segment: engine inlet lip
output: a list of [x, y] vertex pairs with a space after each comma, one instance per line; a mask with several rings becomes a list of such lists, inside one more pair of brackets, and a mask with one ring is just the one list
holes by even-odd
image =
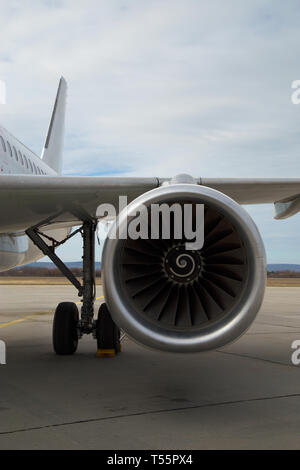
[[[164, 330], [159, 325], [155, 325], [136, 310], [126, 296], [121, 280], [120, 267], [120, 256], [123, 244], [122, 240], [114, 239], [107, 237], [105, 243], [103, 251], [103, 286], [105, 298], [114, 320], [130, 337], [146, 346], [161, 350], [185, 353], [205, 351], [215, 349], [231, 342], [239, 337], [252, 323], [261, 305], [264, 294], [266, 279], [266, 257], [262, 239], [254, 222], [244, 208], [228, 196], [212, 188], [190, 184], [175, 184], [154, 189], [140, 196], [129, 204], [128, 209], [129, 214], [142, 204], [161, 203], [182, 200], [207, 204], [225, 214], [238, 230], [248, 253], [248, 277], [239, 301], [227, 315], [219, 320], [201, 328], [181, 334], [177, 331], [172, 331], [166, 336]], [[122, 228], [127, 222], [126, 212], [122, 211], [115, 222], [116, 226]]]

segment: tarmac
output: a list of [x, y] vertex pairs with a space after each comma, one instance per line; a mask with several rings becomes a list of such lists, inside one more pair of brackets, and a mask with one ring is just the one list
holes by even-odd
[[[61, 301], [79, 301], [73, 286], [44, 286], [0, 285], [0, 339], [6, 342], [6, 365], [0, 365], [0, 449], [255, 449], [300, 449], [300, 366], [292, 363], [292, 342], [300, 339], [300, 287], [286, 288], [269, 287], [261, 310], [249, 331], [236, 342], [217, 351], [190, 355], [170, 354], [147, 349], [126, 338], [123, 343], [123, 352], [114, 358], [96, 358], [96, 341], [89, 337], [82, 338], [75, 356], [56, 356], [52, 350], [52, 318], [57, 303]], [[101, 286], [97, 286], [97, 307], [103, 301]]]

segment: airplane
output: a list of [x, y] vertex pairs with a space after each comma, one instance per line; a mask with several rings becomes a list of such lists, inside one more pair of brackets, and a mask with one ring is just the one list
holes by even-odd
[[[58, 356], [74, 354], [83, 335], [90, 334], [97, 339], [98, 356], [113, 356], [121, 351], [120, 330], [142, 345], [163, 351], [187, 353], [214, 350], [239, 338], [253, 322], [260, 308], [264, 295], [266, 280], [266, 260], [263, 242], [255, 224], [242, 205], [249, 204], [274, 203], [275, 219], [285, 219], [300, 212], [300, 178], [287, 179], [259, 178], [206, 178], [182, 174], [168, 178], [152, 177], [66, 177], [62, 175], [64, 129], [67, 86], [65, 79], [61, 77], [41, 158], [0, 125], [0, 271], [7, 270], [34, 262], [46, 255], [51, 259], [65, 277], [73, 284], [82, 300], [80, 312], [74, 302], [62, 302], [56, 307], [53, 323], [53, 349]], [[102, 274], [104, 299], [95, 321], [94, 316], [95, 286], [95, 237], [98, 221], [104, 218], [98, 207], [106, 203], [118, 207], [119, 195], [127, 195], [129, 205], [118, 214], [114, 223], [118, 228], [127, 231], [129, 221], [143, 204], [149, 212], [153, 204], [191, 203], [194, 208], [197, 204], [204, 204], [204, 244], [201, 249], [187, 250], [184, 238], [155, 239], [107, 237], [104, 243], [102, 262]], [[69, 241], [76, 233], [80, 233], [83, 241], [83, 267], [82, 282], [76, 278], [55, 252], [56, 248]]]

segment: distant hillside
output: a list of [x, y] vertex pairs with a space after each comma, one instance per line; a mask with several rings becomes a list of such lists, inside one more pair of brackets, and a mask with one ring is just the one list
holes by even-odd
[[[52, 262], [36, 262], [29, 265], [17, 267], [11, 270], [4, 272], [0, 272], [0, 276], [34, 276], [38, 277], [47, 276], [45, 277], [61, 276], [60, 272]], [[277, 278], [300, 278], [300, 265], [296, 264], [268, 264], [267, 267], [268, 273], [268, 277]], [[78, 260], [73, 262], [66, 262], [66, 264], [75, 276], [81, 277], [82, 273], [82, 263]], [[101, 262], [96, 262], [96, 270], [97, 276], [101, 276]]]
[[[300, 264], [268, 264], [267, 267], [268, 271], [274, 271], [272, 272], [283, 271], [289, 271], [300, 272]], [[55, 266], [52, 262], [36, 262], [29, 265], [31, 267], [44, 267], [49, 269], [53, 268], [54, 270]], [[81, 268], [82, 264], [81, 261], [76, 261], [72, 262], [66, 262], [66, 264], [70, 269], [75, 268]], [[97, 262], [96, 265], [96, 269], [101, 269], [101, 262]]]
[[[37, 262], [24, 266], [17, 267], [8, 271], [0, 272], [0, 277], [10, 276], [11, 277], [20, 277], [24, 276], [29, 277], [57, 277], [62, 276], [61, 272], [57, 268], [52, 262]], [[66, 264], [76, 277], [82, 277], [82, 262], [70, 262]], [[96, 269], [96, 276], [101, 277], [101, 266], [100, 262], [97, 262], [95, 267]]]
[[[56, 268], [53, 262], [35, 262], [28, 265], [27, 266], [35, 268], [38, 267], [43, 267], [49, 269], [54, 269]], [[82, 266], [82, 262], [80, 261], [75, 261], [73, 262], [68, 262], [64, 263], [71, 269], [76, 268], [81, 268]], [[101, 268], [101, 264], [100, 262], [96, 262], [95, 265], [96, 269], [100, 269]]]
[[286, 271], [300, 272], [300, 265], [298, 264], [269, 264], [268, 263], [267, 268], [269, 272]]

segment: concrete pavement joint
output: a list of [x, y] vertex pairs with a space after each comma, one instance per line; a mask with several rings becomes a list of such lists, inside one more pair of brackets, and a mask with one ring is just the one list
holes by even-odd
[[294, 369], [297, 369], [297, 367], [291, 363], [292, 364], [287, 364], [282, 362], [274, 361], [269, 359], [265, 359], [245, 354], [230, 352], [218, 350], [216, 350], [217, 353], [235, 356], [249, 359], [259, 361], [270, 363], [276, 365], [284, 366], [286, 367], [290, 367]]
[[262, 397], [252, 398], [239, 400], [235, 400], [223, 402], [209, 403], [198, 405], [183, 407], [166, 409], [162, 409], [149, 411], [139, 412], [120, 415], [111, 416], [94, 418], [83, 420], [77, 420], [68, 422], [45, 425], [13, 430], [9, 431], [1, 431], [0, 435], [8, 435], [53, 428], [83, 424], [100, 422], [109, 420], [126, 418], [158, 414], [182, 411], [186, 411], [195, 409], [199, 409], [210, 408], [220, 406], [224, 406], [248, 403], [253, 403], [263, 401], [291, 398], [300, 398], [300, 392], [295, 394], [279, 395], [278, 396]]

